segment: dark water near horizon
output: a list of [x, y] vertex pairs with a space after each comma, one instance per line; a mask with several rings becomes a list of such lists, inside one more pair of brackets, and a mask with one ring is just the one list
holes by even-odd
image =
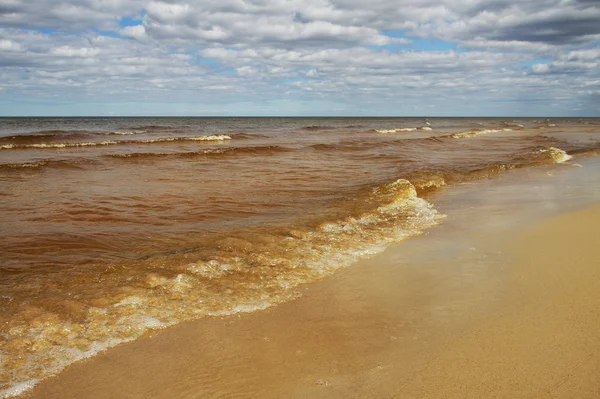
[[294, 297], [297, 285], [311, 282], [442, 222], [444, 217], [434, 208], [436, 190], [467, 181], [491, 177], [506, 170], [567, 162], [576, 157], [597, 153], [600, 148], [600, 119], [426, 118], [0, 118], [0, 307], [0, 398], [20, 391], [75, 361], [122, 342], [134, 339], [149, 329], [160, 328], [199, 317], [260, 310]]

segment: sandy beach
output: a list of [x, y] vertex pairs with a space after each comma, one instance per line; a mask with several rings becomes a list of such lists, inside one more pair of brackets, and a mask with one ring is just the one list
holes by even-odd
[[512, 240], [509, 248], [516, 254], [516, 261], [511, 270], [513, 288], [512, 303], [460, 336], [445, 343], [428, 365], [406, 383], [396, 397], [427, 397], [478, 398], [485, 397], [512, 398], [517, 397], [538, 398], [594, 398], [600, 396], [600, 377], [597, 372], [600, 365], [600, 335], [597, 328], [600, 322], [598, 287], [600, 283], [600, 254], [596, 245], [599, 235], [600, 205], [588, 210], [556, 218], [527, 229]]
[[[44, 381], [24, 397], [37, 398], [447, 398], [594, 398], [600, 395], [599, 361], [600, 341], [599, 251], [597, 245], [600, 222], [600, 206], [596, 206], [492, 233], [473, 230], [465, 243], [456, 240], [458, 232], [465, 241], [465, 232], [451, 220], [436, 229], [300, 290], [300, 298], [261, 312], [195, 321], [154, 333], [67, 368], [60, 376]], [[502, 215], [490, 224], [497, 227]]]

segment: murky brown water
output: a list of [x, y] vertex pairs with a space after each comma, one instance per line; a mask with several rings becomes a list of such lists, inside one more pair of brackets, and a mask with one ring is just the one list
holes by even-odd
[[61, 370], [65, 365], [141, 335], [145, 331], [208, 315], [221, 315], [262, 309], [295, 297], [297, 285], [314, 281], [369, 255], [381, 252], [389, 244], [418, 234], [444, 220], [432, 205], [437, 187], [489, 177], [505, 170], [569, 161], [569, 154], [584, 156], [600, 149], [600, 120], [422, 119], [331, 119], [96, 118], [90, 119], [0, 119], [0, 205], [3, 210], [0, 227], [0, 398]]

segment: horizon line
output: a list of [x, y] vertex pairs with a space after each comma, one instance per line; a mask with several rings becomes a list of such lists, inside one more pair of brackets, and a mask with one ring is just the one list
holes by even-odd
[[285, 115], [281, 116], [277, 115], [188, 115], [0, 115], [0, 119], [19, 118], [320, 118], [322, 119], [329, 118], [333, 119], [336, 118], [400, 118], [426, 119], [431, 118], [567, 118], [571, 119], [594, 118], [600, 118], [600, 114], [592, 116], [570, 116], [530, 115], [525, 116], [521, 115], [514, 115], [492, 116], [461, 115], [447, 116], [440, 115], [436, 116], [394, 116], [390, 115], [384, 116], [371, 115], [363, 116], [333, 115], [322, 116], [316, 115], [300, 116], [302, 115]]

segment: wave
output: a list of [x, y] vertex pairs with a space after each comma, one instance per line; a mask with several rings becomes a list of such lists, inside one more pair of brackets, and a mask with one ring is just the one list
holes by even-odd
[[440, 136], [441, 137], [457, 139], [477, 137], [477, 136], [484, 135], [491, 133], [504, 132], [513, 131], [513, 128], [505, 128], [501, 129], [488, 129], [476, 130], [461, 132]]
[[384, 134], [389, 134], [401, 132], [413, 132], [418, 130], [427, 131], [431, 131], [432, 129], [431, 127], [427, 126], [424, 126], [420, 127], [401, 128], [383, 129], [374, 129], [373, 131], [377, 133]]
[[[534, 147], [508, 157], [505, 162], [495, 162], [482, 166], [469, 167], [445, 169], [426, 171], [417, 171], [404, 176], [411, 181], [419, 194], [425, 193], [453, 183], [482, 179], [487, 178], [507, 170], [516, 169], [546, 164], [559, 164], [567, 162], [574, 158], [564, 150], [554, 147]], [[591, 148], [586, 151], [592, 151]]]
[[[355, 152], [364, 151], [366, 147], [364, 144], [358, 145], [352, 143], [348, 143], [340, 142], [342, 143], [316, 144], [310, 145], [309, 148], [318, 151], [329, 151], [333, 152], [338, 151], [351, 151]], [[369, 144], [372, 146], [375, 144]]]
[[79, 130], [42, 130], [44, 131], [39, 131], [15, 135], [0, 137], [0, 143], [21, 144], [43, 144], [44, 141], [49, 141], [66, 138], [71, 139], [90, 137], [101, 135], [116, 136], [134, 135], [135, 134], [144, 133], [144, 131], [101, 131]]
[[120, 131], [104, 132], [100, 132], [100, 134], [107, 135], [116, 135], [120, 136], [125, 135], [131, 135], [144, 133], [147, 132], [142, 130], [140, 131]]
[[236, 140], [248, 139], [265, 138], [270, 138], [271, 136], [264, 134], [257, 133], [235, 132], [227, 132], [227, 135]]
[[90, 159], [80, 158], [67, 160], [63, 159], [45, 159], [36, 161], [16, 163], [8, 163], [0, 164], [0, 171], [8, 172], [13, 171], [17, 172], [18, 171], [37, 170], [45, 168], [68, 169], [81, 169], [86, 165], [96, 166], [97, 162]]
[[46, 140], [53, 140], [59, 138], [82, 138], [90, 135], [93, 132], [79, 130], [75, 131], [71, 130], [44, 130], [28, 133], [0, 137], [0, 143], [4, 142], [17, 143], [28, 143]]
[[184, 129], [190, 128], [190, 126], [180, 126], [158, 125], [145, 125], [139, 126], [135, 125], [131, 125], [123, 128], [123, 130], [129, 131], [142, 132], [140, 131], [147, 132], [171, 132], [180, 131]]
[[336, 127], [328, 126], [314, 125], [310, 125], [312, 126], [306, 126], [301, 128], [304, 130], [313, 131], [328, 130], [332, 130], [336, 129]]
[[[42, 379], [59, 372], [71, 363], [93, 356], [106, 349], [137, 338], [148, 330], [163, 328], [187, 320], [208, 316], [221, 316], [264, 309], [297, 296], [296, 287], [322, 278], [361, 259], [379, 253], [392, 243], [417, 235], [441, 222], [445, 216], [436, 211], [431, 204], [417, 196], [414, 186], [407, 180], [399, 179], [365, 191], [356, 199], [367, 204], [361, 213], [350, 212], [343, 218], [322, 221], [312, 226], [284, 232], [264, 232], [257, 234], [240, 234], [219, 238], [208, 247], [191, 252], [146, 258], [147, 266], [134, 276], [118, 268], [105, 272], [100, 283], [96, 278], [87, 282], [92, 293], [94, 284], [102, 284], [102, 298], [93, 306], [86, 306], [66, 295], [63, 308], [81, 315], [77, 318], [58, 315], [40, 308], [37, 312], [17, 309], [12, 318], [11, 345], [3, 345], [2, 357], [4, 368], [0, 374], [5, 382], [0, 387], [0, 397], [7, 397], [31, 388]], [[174, 267], [167, 269], [157, 266], [166, 262]]]
[[42, 143], [32, 144], [8, 144], [0, 145], [0, 149], [41, 149], [87, 147], [93, 147], [115, 145], [138, 144], [149, 144], [171, 142], [222, 141], [231, 139], [231, 137], [226, 135], [211, 135], [209, 136], [175, 137], [167, 137], [154, 139], [140, 140], [118, 140], [83, 142]]
[[50, 162], [47, 160], [43, 160], [41, 161], [30, 162], [16, 163], [10, 163], [0, 164], [0, 170], [4, 170], [9, 169], [7, 170], [15, 169], [13, 170], [26, 169], [35, 169], [40, 168], [47, 165]]
[[294, 150], [281, 146], [271, 145], [269, 146], [237, 147], [230, 147], [211, 149], [200, 151], [166, 153], [137, 152], [131, 153], [108, 154], [104, 156], [108, 158], [131, 159], [173, 158], [186, 158], [206, 156], [223, 156], [228, 155], [232, 156], [239, 155], [270, 155], [292, 151]]

